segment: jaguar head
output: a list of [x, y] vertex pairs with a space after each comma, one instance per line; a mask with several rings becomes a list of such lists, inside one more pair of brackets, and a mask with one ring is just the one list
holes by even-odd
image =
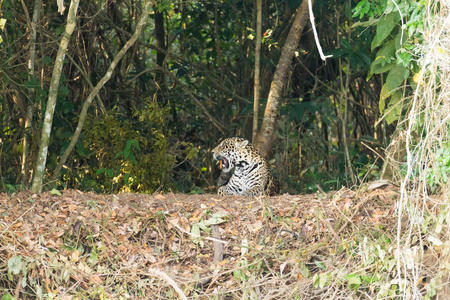
[[232, 137], [234, 138], [229, 138], [222, 141], [217, 147], [212, 150], [213, 156], [215, 160], [222, 161], [223, 165], [222, 171], [227, 172], [234, 168], [239, 159], [239, 152], [242, 152], [249, 142], [248, 140], [242, 138], [236, 137]]

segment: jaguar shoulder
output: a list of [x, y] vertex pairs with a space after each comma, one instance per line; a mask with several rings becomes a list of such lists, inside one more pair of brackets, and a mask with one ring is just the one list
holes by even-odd
[[[258, 151], [248, 140], [237, 137], [233, 137], [224, 140], [215, 148], [212, 151], [214, 159], [223, 161], [223, 166], [222, 173], [231, 174], [226, 184], [219, 177], [219, 182], [223, 184], [218, 189], [218, 195], [243, 195], [252, 196], [267, 195], [271, 196], [279, 193], [279, 186], [278, 182], [272, 175], [270, 171], [269, 165], [264, 158], [260, 155]], [[234, 172], [231, 171], [234, 167]]]

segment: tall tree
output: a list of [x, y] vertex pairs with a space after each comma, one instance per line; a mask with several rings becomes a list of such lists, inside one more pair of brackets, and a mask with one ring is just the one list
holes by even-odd
[[65, 30], [63, 34], [56, 58], [49, 90], [49, 95], [44, 119], [36, 167], [35, 170], [32, 187], [32, 191], [39, 194], [42, 190], [42, 183], [47, 159], [48, 149], [52, 126], [58, 91], [59, 89], [59, 83], [66, 53], [70, 39], [76, 25], [76, 16], [79, 4], [79, 0], [72, 0], [70, 4]]
[[[338, 61], [339, 67], [340, 88], [340, 92], [339, 99], [336, 99], [340, 106], [337, 110], [339, 119], [341, 120], [342, 134], [342, 142], [344, 150], [345, 162], [345, 171], [346, 175], [350, 178], [353, 184], [356, 184], [356, 178], [354, 174], [353, 168], [350, 156], [348, 133], [349, 98], [348, 93], [350, 89], [350, 82], [351, 68], [348, 68], [347, 75], [344, 83], [343, 75], [342, 58], [339, 57]], [[340, 48], [340, 35], [339, 26], [337, 26], [338, 30], [337, 29], [336, 37], [338, 48]], [[351, 32], [347, 30], [347, 39], [351, 41]], [[337, 13], [337, 25], [339, 25], [340, 18], [339, 17], [340, 13]], [[350, 65], [350, 63], [347, 58], [347, 65]]]
[[[260, 151], [263, 156], [267, 156], [275, 140], [275, 131], [276, 121], [278, 117], [280, 104], [284, 86], [285, 86], [288, 76], [289, 71], [295, 52], [300, 40], [301, 34], [305, 26], [308, 19], [308, 1], [303, 0], [295, 15], [293, 23], [285, 42], [274, 76], [269, 93], [262, 124], [260, 129], [254, 140], [255, 147]], [[314, 1], [310, 4], [313, 5]]]
[[[24, 125], [23, 149], [22, 156], [21, 179], [24, 184], [29, 184], [28, 177], [29, 164], [28, 160], [30, 149], [30, 131], [32, 126], [33, 108], [33, 99], [35, 99], [35, 91], [34, 87], [30, 87], [28, 91], [28, 96], [31, 101], [26, 101], [26, 109]], [[42, 4], [40, 0], [35, 0], [32, 20], [28, 22], [31, 29], [31, 33], [29, 57], [28, 66], [28, 80], [31, 82], [35, 81], [35, 68], [36, 46], [37, 25], [38, 21], [39, 12]], [[22, 5], [24, 9], [26, 16], [28, 17], [27, 9], [23, 0]]]

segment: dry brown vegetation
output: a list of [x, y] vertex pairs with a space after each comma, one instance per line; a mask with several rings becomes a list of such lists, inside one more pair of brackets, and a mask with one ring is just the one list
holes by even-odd
[[[395, 232], [394, 202], [398, 197], [397, 189], [391, 186], [380, 189], [353, 191], [345, 189], [334, 193], [297, 196], [285, 195], [270, 198], [224, 197], [209, 194], [201, 195], [168, 194], [162, 195], [127, 194], [101, 195], [73, 190], [64, 191], [61, 195], [48, 192], [40, 195], [24, 192], [12, 196], [3, 194], [0, 200], [0, 251], [1, 285], [17, 298], [30, 299], [40, 294], [61, 299], [117, 299], [121, 298], [152, 299], [200, 298], [205, 299], [232, 299], [254, 297], [261, 299], [346, 299], [354, 297], [373, 298], [375, 291], [367, 283], [365, 288], [353, 289], [349, 280], [340, 281], [351, 273], [368, 274], [375, 266], [369, 266], [368, 271], [356, 270], [361, 264], [361, 245], [368, 236], [370, 240], [379, 238], [392, 239]], [[209, 232], [210, 224], [219, 224], [219, 237], [224, 242], [223, 256], [217, 264], [213, 263], [213, 238]]]

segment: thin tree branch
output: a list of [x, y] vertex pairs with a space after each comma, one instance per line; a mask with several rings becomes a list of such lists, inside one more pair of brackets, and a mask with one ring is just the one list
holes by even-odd
[[258, 131], [259, 109], [260, 87], [260, 61], [261, 51], [262, 29], [262, 0], [256, 0], [257, 7], [256, 8], [257, 12], [256, 29], [255, 54], [255, 60], [254, 83], [254, 95], [253, 118], [253, 122], [252, 139], [255, 140]]

